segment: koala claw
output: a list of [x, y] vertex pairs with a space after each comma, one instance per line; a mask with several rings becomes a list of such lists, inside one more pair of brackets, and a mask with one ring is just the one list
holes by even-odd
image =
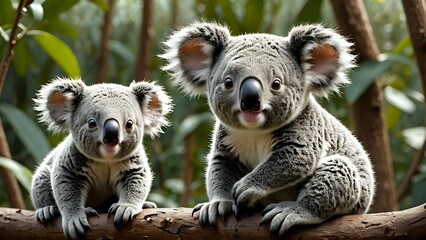
[[213, 201], [199, 204], [195, 206], [193, 210], [192, 215], [193, 217], [195, 212], [200, 211], [199, 216], [199, 225], [203, 228], [208, 224], [214, 228], [216, 227], [216, 220], [219, 216], [224, 224], [227, 217], [232, 211], [236, 215], [238, 212], [236, 206], [232, 200], [223, 200], [221, 201]]
[[145, 201], [142, 208], [144, 209], [151, 208], [157, 208], [157, 205], [153, 202], [149, 201]]
[[85, 233], [91, 229], [89, 222], [88, 224], [87, 216], [99, 216], [97, 212], [97, 211], [90, 207], [88, 207], [79, 213], [69, 218], [65, 217], [64, 218], [62, 222], [62, 223], [64, 234], [67, 238], [76, 239], [84, 239]]
[[131, 204], [125, 204], [113, 203], [108, 212], [108, 217], [115, 213], [114, 220], [114, 226], [117, 230], [122, 228], [134, 218], [137, 214], [141, 212], [141, 209], [139, 209], [135, 206]]
[[52, 221], [57, 217], [60, 216], [60, 212], [57, 206], [53, 205], [49, 205], [51, 206], [46, 206], [42, 208], [37, 209], [36, 212], [36, 217], [37, 221], [42, 223], [45, 225]]
[[236, 182], [233, 187], [232, 192], [232, 196], [236, 203], [238, 207], [239, 207], [246, 208], [244, 207], [254, 208], [258, 202], [259, 199], [263, 197], [262, 190], [255, 186], [253, 181], [247, 179], [249, 178], [245, 177], [244, 178]]
[[271, 236], [276, 235], [281, 236], [291, 227], [295, 225], [304, 224], [312, 224], [321, 223], [323, 220], [309, 211], [309, 210], [300, 205], [300, 203], [296, 202], [280, 202], [282, 203], [272, 204], [267, 206], [262, 213], [264, 216], [261, 221], [260, 225], [266, 224], [264, 223], [271, 221], [270, 230]]

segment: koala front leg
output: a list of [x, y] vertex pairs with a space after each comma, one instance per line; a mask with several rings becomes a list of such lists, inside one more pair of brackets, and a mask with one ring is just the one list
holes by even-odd
[[202, 227], [208, 224], [211, 226], [215, 227], [217, 218], [221, 217], [222, 222], [225, 222], [226, 217], [232, 212], [236, 215], [238, 215], [237, 208], [231, 195], [232, 186], [248, 171], [244, 166], [239, 163], [237, 159], [232, 159], [225, 153], [215, 153], [209, 163], [207, 173], [206, 183], [209, 202], [199, 204], [194, 208], [193, 213], [200, 211], [199, 216], [199, 222]]
[[[316, 161], [316, 157], [311, 149], [311, 151], [306, 147], [294, 146], [288, 143], [286, 146], [280, 149], [273, 151], [268, 159], [260, 164], [248, 174], [245, 176], [234, 185], [232, 191], [232, 196], [239, 207], [246, 207], [253, 208], [258, 202], [262, 198], [272, 193], [295, 185], [304, 180], [314, 172]], [[293, 154], [296, 152], [301, 154]]]
[[76, 239], [83, 238], [86, 232], [90, 230], [90, 226], [87, 219], [88, 216], [98, 216], [98, 213], [92, 207], [85, 208], [85, 203], [89, 188], [89, 185], [87, 177], [79, 171], [73, 170], [68, 166], [60, 165], [55, 171], [52, 177], [54, 178], [53, 182], [54, 196], [57, 202], [57, 204], [62, 216], [62, 224], [64, 235], [68, 238]]
[[152, 180], [152, 176], [149, 168], [147, 164], [146, 165], [140, 166], [136, 168], [126, 170], [122, 172], [122, 177], [119, 181], [117, 185], [117, 194], [119, 197], [119, 201], [111, 206], [108, 212], [109, 217], [110, 216], [115, 213], [114, 220], [114, 224], [115, 228], [119, 229], [132, 220], [136, 215], [142, 211], [142, 208], [155, 208], [156, 206], [154, 202], [145, 201], [150, 190]]

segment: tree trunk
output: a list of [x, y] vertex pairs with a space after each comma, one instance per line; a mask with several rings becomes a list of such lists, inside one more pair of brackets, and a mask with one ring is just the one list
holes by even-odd
[[109, 39], [110, 34], [112, 25], [113, 11], [114, 4], [115, 0], [108, 0], [108, 3], [109, 9], [105, 11], [104, 10], [104, 14], [102, 30], [100, 46], [100, 51], [98, 61], [98, 66], [96, 78], [96, 83], [103, 83], [107, 82], [108, 67]]
[[137, 55], [136, 65], [135, 78], [136, 81], [142, 81], [149, 77], [149, 69], [152, 57], [152, 24], [153, 4], [153, 0], [144, 0], [143, 9], [142, 22], [140, 32], [140, 43]]
[[[203, 229], [199, 226], [198, 221], [191, 217], [192, 208], [179, 208], [169, 209], [144, 209], [142, 213], [136, 216], [134, 220], [122, 230], [118, 231], [113, 227], [113, 218], [107, 218], [107, 214], [100, 214], [100, 218], [90, 216], [89, 221], [92, 230], [85, 236], [89, 239], [183, 239], [187, 240], [198, 239], [271, 239], [268, 225], [258, 226], [261, 218], [260, 214], [240, 218], [238, 221], [232, 216], [228, 218], [225, 226], [220, 220], [217, 225], [216, 230], [210, 227]], [[424, 239], [426, 235], [426, 204], [406, 210], [384, 213], [357, 215], [348, 215], [332, 219], [320, 225], [302, 226], [296, 226], [292, 228], [284, 235], [285, 239], [405, 239]], [[0, 208], [0, 239], [64, 239], [61, 226], [61, 220], [57, 219], [52, 223], [45, 226], [37, 222], [33, 211], [4, 208]]]
[[183, 191], [180, 197], [179, 201], [179, 205], [182, 206], [188, 206], [188, 201], [192, 193], [191, 185], [193, 181], [193, 144], [194, 146], [193, 140], [194, 138], [193, 133], [189, 133], [185, 139], [184, 141], [185, 143], [185, 152], [182, 165], [182, 177], [184, 185]]
[[171, 27], [173, 30], [177, 30], [179, 24], [178, 23], [178, 11], [179, 13], [178, 1], [176, 0], [171, 0], [171, 6], [172, 4], [171, 11]]
[[[410, 0], [402, 0], [403, 4], [408, 26], [411, 35], [411, 39], [422, 81], [423, 94], [426, 95], [426, 16], [425, 3], [424, 1]], [[426, 148], [426, 139], [422, 147], [417, 153], [412, 161], [409, 169], [400, 186], [398, 190], [398, 200], [402, 200], [410, 185], [412, 178], [418, 171], [421, 161], [424, 157]]]
[[[390, 211], [398, 209], [393, 168], [390, 152], [389, 143], [384, 114], [385, 107], [382, 89], [382, 80], [376, 79], [373, 83], [360, 97], [352, 106], [353, 121], [355, 134], [362, 143], [371, 157], [376, 175], [377, 192], [371, 212], [379, 212]], [[337, 21], [344, 35], [351, 37], [355, 44], [354, 48], [356, 54], [358, 54], [358, 61], [376, 60], [379, 54], [379, 50], [362, 0], [331, 0]]]
[[[26, 0], [20, 0], [16, 11], [16, 15], [12, 26], [11, 31], [4, 56], [2, 58], [0, 65], [0, 97], [2, 92], [7, 73], [14, 54], [13, 50], [15, 46], [16, 42], [16, 38], [18, 29], [18, 25], [21, 19], [22, 15], [22, 9], [27, 6]], [[25, 208], [25, 205], [19, 185], [15, 176], [10, 172], [2, 167], [0, 167], [0, 174], [2, 178], [5, 188], [7, 196], [9, 202], [9, 206], [17, 208]], [[3, 125], [0, 118], [0, 155], [10, 159], [12, 158], [4, 130]]]
[[[10, 172], [6, 169], [0, 166], [0, 172], [4, 185], [10, 207], [17, 208], [25, 208], [25, 204], [23, 198], [18, 182], [15, 176]], [[1, 119], [0, 120], [0, 155], [10, 159], [12, 158], [9, 148]]]

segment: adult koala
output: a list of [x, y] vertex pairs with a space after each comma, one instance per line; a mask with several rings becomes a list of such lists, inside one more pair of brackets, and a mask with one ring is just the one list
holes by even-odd
[[216, 121], [211, 149], [208, 158], [206, 185], [209, 202], [197, 205], [193, 212], [199, 211], [199, 221], [202, 226], [208, 224], [215, 226], [218, 216], [224, 221], [228, 213], [238, 214], [247, 207], [264, 206], [262, 224], [271, 221], [270, 227], [271, 233], [281, 235], [292, 226], [298, 224], [315, 224], [320, 223], [336, 215], [367, 212], [372, 202], [375, 189], [374, 175], [368, 155], [355, 137], [338, 120], [323, 109], [314, 99], [313, 94], [324, 96], [338, 90], [340, 86], [348, 83], [346, 72], [353, 67], [354, 56], [349, 53], [351, 45], [341, 35], [320, 25], [304, 25], [293, 28], [286, 37], [267, 34], [250, 34], [231, 36], [227, 28], [213, 23], [195, 23], [174, 33], [166, 42], [166, 52], [162, 55], [169, 63], [163, 68], [173, 76], [174, 83], [190, 94], [206, 94]]
[[92, 215], [97, 215], [97, 211], [91, 207], [100, 207], [105, 203], [115, 198], [119, 202], [106, 206], [110, 215], [115, 213], [114, 220], [114, 226], [118, 228], [130, 221], [145, 208], [156, 207], [155, 203], [145, 201], [151, 188], [152, 176], [142, 142], [144, 133], [154, 136], [161, 132], [161, 127], [168, 124], [164, 117], [171, 109], [170, 99], [160, 86], [146, 82], [131, 83], [129, 87], [116, 84], [97, 84], [87, 87], [81, 80], [57, 79], [42, 87], [37, 96], [35, 109], [40, 112], [41, 121], [47, 123], [50, 130], [56, 132], [67, 131], [71, 132], [57, 147], [52, 150], [37, 169], [32, 180], [31, 195], [32, 202], [36, 210], [37, 220], [46, 224], [58, 216], [62, 215], [62, 225], [65, 237], [80, 238], [91, 228], [86, 217]]

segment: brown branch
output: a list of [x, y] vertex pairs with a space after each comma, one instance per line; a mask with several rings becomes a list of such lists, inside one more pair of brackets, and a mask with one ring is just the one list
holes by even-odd
[[[381, 79], [376, 79], [373, 83], [360, 97], [351, 107], [353, 118], [354, 132], [369, 154], [373, 163], [376, 174], [376, 178], [377, 188], [381, 193], [376, 195], [375, 202], [371, 209], [372, 212], [377, 212], [390, 211], [398, 209], [393, 168], [390, 152], [388, 133], [386, 127], [384, 110], [385, 106], [382, 89], [382, 83]], [[331, 0], [332, 6], [338, 23], [344, 35], [349, 36], [355, 44], [354, 49], [356, 54], [358, 54], [358, 61], [375, 60], [380, 53], [362, 0]]]
[[418, 66], [422, 80], [423, 93], [426, 94], [426, 18], [425, 1], [411, 0], [404, 0], [402, 1], [405, 13], [413, 47], [416, 57]]
[[23, 8], [26, 4], [26, 0], [20, 0], [19, 3], [16, 13], [14, 21], [12, 25], [11, 32], [5, 53], [2, 59], [0, 66], [0, 97], [2, 91], [7, 72], [14, 54], [13, 49], [15, 46], [16, 42], [16, 38], [18, 27], [18, 25], [22, 17], [22, 10]]
[[426, 138], [421, 148], [416, 154], [412, 161], [408, 170], [401, 184], [398, 189], [397, 193], [398, 201], [401, 201], [407, 192], [411, 183], [412, 178], [418, 171], [418, 169], [425, 155], [426, 149]]
[[98, 62], [98, 66], [96, 78], [96, 83], [103, 83], [107, 82], [108, 66], [108, 61], [109, 45], [108, 47], [110, 32], [111, 32], [113, 12], [113, 8], [114, 6], [115, 0], [108, 0], [108, 4], [109, 8], [108, 10], [104, 11], [104, 15], [102, 28], [100, 48], [100, 52], [99, 57], [97, 61]]
[[[90, 216], [89, 221], [92, 228], [90, 233], [86, 234], [87, 239], [183, 239], [187, 240], [199, 239], [270, 239], [268, 224], [258, 227], [261, 217], [260, 213], [237, 220], [232, 216], [227, 219], [226, 225], [219, 221], [216, 230], [210, 227], [203, 229], [199, 226], [197, 221], [191, 217], [192, 208], [182, 208], [164, 209], [146, 209], [140, 214], [127, 226], [118, 232], [113, 226], [113, 218], [108, 219], [106, 214], [100, 214], [100, 218]], [[302, 226], [295, 226], [285, 234], [284, 239], [409, 239], [423, 239], [426, 235], [426, 205], [422, 205], [407, 210], [374, 214], [350, 215], [332, 219], [320, 225]], [[35, 221], [34, 211], [0, 208], [0, 239], [65, 239], [62, 232], [60, 218], [46, 226]]]
[[143, 9], [142, 22], [140, 32], [140, 42], [137, 54], [135, 77], [135, 81], [142, 81], [146, 79], [149, 75], [149, 69], [151, 61], [152, 55], [152, 24], [153, 4], [153, 0], [143, 0], [144, 4], [143, 5]]
[[[0, 97], [2, 92], [7, 73], [14, 54], [13, 50], [16, 44], [16, 37], [19, 23], [22, 16], [22, 11], [23, 7], [27, 5], [26, 0], [20, 0], [19, 3], [14, 21], [12, 25], [11, 32], [5, 53], [1, 61], [0, 66]], [[16, 178], [13, 174], [2, 167], [0, 167], [0, 174], [2, 178], [5, 188], [9, 202], [9, 206], [17, 208], [25, 208], [25, 205], [20, 188]], [[0, 155], [7, 158], [11, 158], [10, 148], [9, 148], [1, 119], [0, 120]]]

